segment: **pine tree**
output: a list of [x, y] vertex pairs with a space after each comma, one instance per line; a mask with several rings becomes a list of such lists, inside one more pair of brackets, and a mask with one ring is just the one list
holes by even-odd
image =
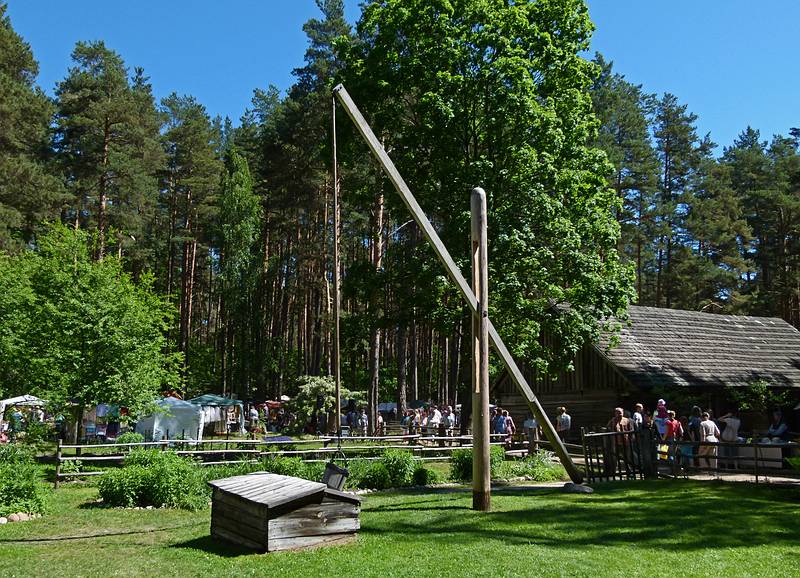
[[629, 261], [635, 264], [637, 300], [639, 304], [650, 304], [654, 298], [652, 290], [652, 273], [656, 269], [652, 242], [656, 203], [656, 193], [658, 181], [658, 161], [651, 142], [649, 122], [656, 102], [654, 96], [643, 92], [641, 85], [634, 85], [625, 80], [624, 76], [613, 72], [611, 62], [606, 62], [601, 55], [597, 54], [594, 61], [600, 67], [600, 72], [592, 88], [594, 110], [600, 125], [595, 145], [605, 151], [615, 168], [609, 179], [609, 184], [616, 192], [622, 204], [617, 216], [621, 229], [620, 249]]
[[57, 87], [57, 128], [56, 149], [72, 195], [65, 217], [77, 227], [87, 227], [97, 231], [95, 257], [102, 258], [110, 242], [110, 233], [116, 236], [117, 250], [121, 252], [123, 239], [134, 241], [143, 236], [148, 214], [155, 206], [158, 191], [157, 173], [162, 161], [159, 145], [159, 122], [149, 85], [141, 69], [137, 68], [131, 78], [121, 57], [102, 42], [79, 42], [71, 55], [75, 65]]
[[49, 125], [53, 110], [52, 102], [34, 83], [39, 70], [30, 47], [12, 28], [5, 2], [0, 2], [0, 251], [17, 249], [31, 241], [42, 220], [58, 218], [63, 192], [60, 182], [52, 173], [53, 167], [48, 165]]

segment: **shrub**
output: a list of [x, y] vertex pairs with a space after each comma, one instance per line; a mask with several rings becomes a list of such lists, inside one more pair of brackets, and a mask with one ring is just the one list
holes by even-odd
[[525, 457], [524, 459], [512, 462], [505, 462], [502, 467], [499, 476], [504, 479], [508, 479], [518, 477], [524, 477], [531, 480], [538, 481], [557, 481], [565, 478], [566, 473], [562, 466], [554, 460], [552, 452], [540, 451], [535, 454]]
[[171, 451], [136, 449], [127, 456], [122, 468], [110, 471], [99, 480], [99, 494], [108, 505], [127, 507], [140, 506], [173, 507], [195, 510], [206, 504], [208, 492], [205, 485], [205, 477], [200, 469], [189, 459], [183, 458]]
[[135, 443], [144, 443], [144, 436], [141, 434], [129, 431], [120, 435], [120, 436], [116, 438], [116, 443], [122, 444]]
[[4, 516], [15, 512], [40, 513], [44, 512], [46, 503], [46, 490], [38, 481], [39, 475], [38, 470], [33, 463], [32, 455], [29, 451], [13, 449], [14, 445], [10, 444], [6, 447], [0, 446], [0, 516]]
[[128, 465], [118, 469], [111, 470], [101, 477], [98, 484], [99, 494], [105, 504], [114, 506], [131, 507], [143, 504], [144, 487], [147, 482], [147, 469], [140, 465]]
[[27, 423], [23, 440], [26, 444], [35, 445], [42, 444], [52, 439], [54, 436], [55, 431], [52, 425], [45, 422], [32, 420]]
[[[473, 462], [472, 457], [473, 453], [473, 449], [459, 449], [452, 452], [450, 464], [450, 478], [455, 481], [470, 481], [472, 478], [472, 466]], [[491, 446], [490, 451], [490, 472], [492, 478], [496, 478], [499, 474], [505, 455], [504, 449], [500, 446]]]
[[439, 475], [436, 471], [428, 469], [422, 464], [418, 463], [413, 473], [412, 479], [414, 485], [421, 486], [427, 486], [436, 484], [440, 482]]
[[288, 476], [299, 477], [304, 477], [306, 468], [306, 464], [298, 457], [269, 456], [264, 459], [262, 466], [264, 471]]
[[416, 462], [412, 454], [408, 451], [396, 449], [390, 449], [385, 451], [379, 461], [385, 466], [389, 476], [389, 483], [387, 487], [400, 487], [412, 485]]
[[360, 481], [359, 488], [366, 489], [374, 489], [379, 490], [391, 487], [391, 475], [388, 469], [384, 463], [380, 461], [375, 461], [369, 463]]
[[26, 446], [21, 445], [17, 443], [6, 444], [0, 445], [0, 464], [10, 464], [33, 463], [34, 453], [32, 449]]

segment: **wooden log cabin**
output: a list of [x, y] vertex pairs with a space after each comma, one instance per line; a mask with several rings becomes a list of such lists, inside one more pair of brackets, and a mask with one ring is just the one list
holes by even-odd
[[[793, 409], [800, 397], [800, 332], [782, 319], [714, 314], [660, 308], [631, 306], [629, 312], [630, 322], [622, 328], [617, 346], [611, 347], [607, 336], [598, 343], [585, 346], [575, 358], [573, 371], [564, 371], [553, 377], [541, 375], [522, 364], [526, 378], [551, 419], [555, 417], [557, 407], [565, 406], [572, 419], [572, 437], [578, 436], [581, 426], [593, 431], [605, 425], [617, 405], [632, 410], [634, 403], [641, 402], [652, 411], [658, 396], [683, 400], [691, 396], [702, 400], [704, 408], [710, 408], [718, 414], [731, 408], [724, 386], [745, 386], [761, 380], [773, 388], [790, 390], [794, 401], [784, 412], [790, 427], [800, 431], [797, 413]], [[528, 408], [505, 371], [494, 383], [491, 396], [494, 402], [510, 412], [519, 427], [528, 416]], [[675, 407], [679, 414], [688, 412], [689, 408]]]
[[360, 526], [359, 516], [361, 503], [359, 496], [330, 488], [323, 484], [294, 477], [262, 472], [208, 482], [213, 489], [212, 500], [211, 536], [228, 542], [262, 552], [270, 552], [345, 543], [354, 539]]

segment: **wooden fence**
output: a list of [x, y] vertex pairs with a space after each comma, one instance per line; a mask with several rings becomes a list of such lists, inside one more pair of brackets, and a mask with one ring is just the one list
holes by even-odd
[[[229, 439], [193, 441], [189, 440], [166, 440], [136, 443], [65, 444], [59, 439], [55, 456], [56, 468], [54, 485], [57, 489], [61, 481], [68, 478], [103, 475], [107, 470], [82, 470], [85, 462], [107, 466], [120, 466], [131, 449], [139, 447], [172, 450], [179, 455], [196, 458], [198, 466], [227, 465], [245, 463], [256, 463], [268, 457], [298, 457], [307, 462], [326, 462], [341, 455], [348, 459], [380, 460], [379, 454], [388, 449], [403, 449], [411, 452], [419, 459], [426, 461], [449, 460], [453, 450], [472, 448], [472, 436], [431, 436], [413, 433], [413, 435], [346, 437], [339, 438], [328, 436], [303, 440], [251, 440]], [[64, 464], [80, 462], [81, 470], [65, 471]], [[505, 436], [493, 435], [491, 445], [503, 445]], [[302, 448], [311, 445], [319, 447]]]
[[744, 474], [754, 476], [756, 483], [766, 475], [800, 479], [800, 472], [786, 467], [785, 460], [788, 454], [800, 452], [800, 443], [768, 444], [755, 442], [741, 443], [718, 442], [712, 443], [701, 443], [660, 439], [651, 429], [638, 432], [581, 432], [586, 478], [588, 482], [643, 479], [661, 476], [676, 478], [701, 473], [714, 475], [725, 474]]

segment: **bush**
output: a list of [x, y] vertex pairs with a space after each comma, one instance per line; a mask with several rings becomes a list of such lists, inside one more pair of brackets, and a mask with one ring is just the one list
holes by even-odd
[[99, 494], [105, 504], [114, 506], [131, 507], [145, 505], [143, 498], [148, 475], [145, 467], [138, 465], [128, 465], [118, 469], [111, 470], [101, 477], [98, 484]]
[[[472, 477], [473, 453], [473, 449], [461, 449], [452, 451], [450, 466], [450, 478], [455, 481], [471, 481]], [[490, 474], [493, 479], [498, 476], [505, 457], [504, 449], [500, 446], [490, 446]]]
[[32, 449], [26, 446], [21, 445], [17, 443], [10, 443], [6, 444], [0, 445], [0, 465], [11, 464], [18, 464], [33, 463], [34, 457], [34, 453]]
[[116, 438], [116, 443], [120, 444], [137, 443], [144, 443], [144, 436], [141, 434], [133, 432], [127, 432], [122, 434]]
[[45, 422], [30, 420], [25, 429], [25, 434], [23, 440], [26, 444], [35, 445], [42, 444], [52, 439], [55, 433], [53, 426]]
[[306, 471], [306, 464], [298, 457], [269, 456], [264, 459], [262, 466], [263, 470], [269, 472], [289, 476], [304, 478]]
[[545, 451], [540, 451], [535, 454], [518, 461], [504, 463], [500, 473], [500, 478], [507, 479], [521, 477], [536, 481], [557, 481], [565, 478], [566, 473], [563, 467], [553, 459], [553, 453]]
[[359, 488], [366, 489], [374, 489], [379, 490], [391, 487], [391, 475], [388, 469], [384, 463], [380, 461], [375, 461], [369, 463], [360, 481]]
[[39, 481], [39, 471], [31, 461], [18, 461], [14, 462], [0, 462], [0, 516], [5, 516], [15, 512], [36, 513], [43, 513], [46, 505], [46, 491]]
[[385, 466], [389, 476], [389, 483], [387, 487], [399, 487], [408, 486], [412, 484], [416, 464], [416, 460], [410, 452], [404, 450], [394, 449], [390, 449], [385, 451], [379, 461]]
[[418, 463], [413, 473], [412, 479], [414, 485], [421, 486], [428, 486], [440, 483], [439, 475], [436, 471], [428, 469], [422, 464]]
[[140, 506], [171, 507], [194, 510], [203, 506], [207, 501], [208, 491], [205, 484], [205, 477], [200, 469], [189, 459], [179, 456], [173, 452], [145, 449], [136, 449], [127, 456], [122, 468], [110, 471], [99, 480], [99, 494], [108, 505], [127, 507]]

